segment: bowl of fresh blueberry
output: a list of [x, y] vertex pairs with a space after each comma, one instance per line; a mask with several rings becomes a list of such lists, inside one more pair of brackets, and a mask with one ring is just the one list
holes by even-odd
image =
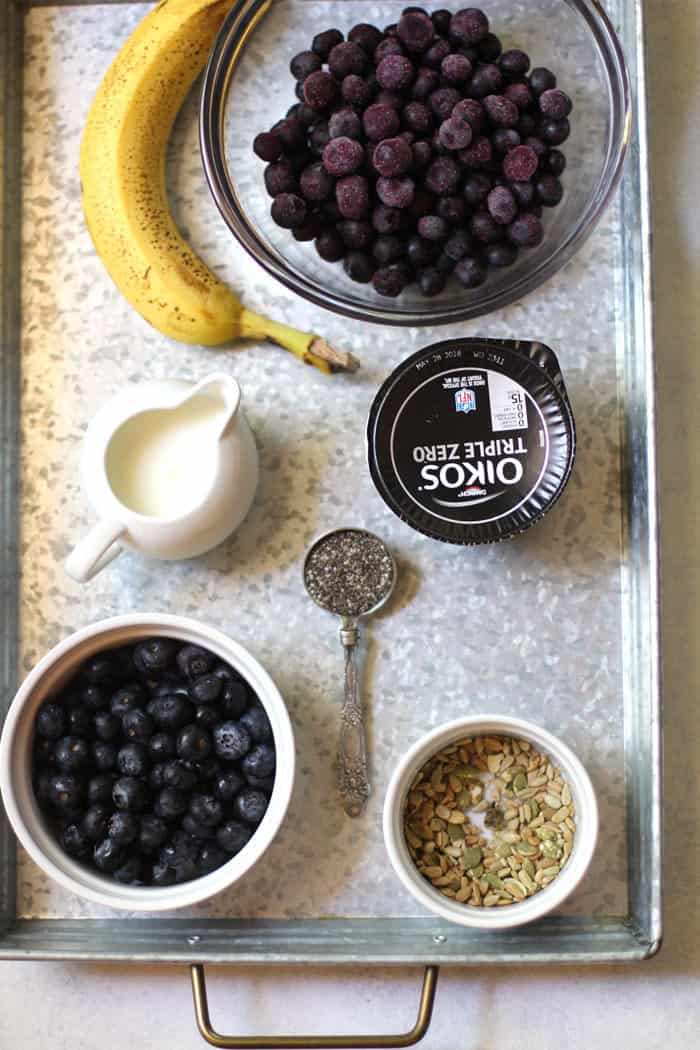
[[500, 309], [538, 287], [568, 261], [601, 219], [618, 183], [630, 134], [630, 87], [625, 61], [614, 28], [596, 0], [490, 0], [484, 8], [406, 7], [392, 0], [356, 6], [343, 0], [282, 0], [270, 6], [259, 0], [236, 0], [217, 40], [204, 79], [200, 116], [200, 140], [206, 179], [222, 216], [241, 244], [272, 275], [304, 298], [347, 316], [389, 324], [422, 325], [460, 321]]
[[245, 648], [219, 631], [180, 616], [139, 614], [116, 617], [85, 627], [58, 644], [31, 670], [10, 707], [0, 742], [0, 787], [7, 814], [20, 842], [39, 867], [66, 888], [94, 902], [135, 911], [154, 911], [192, 905], [230, 886], [258, 861], [277, 833], [287, 810], [294, 780], [294, 740], [284, 701], [269, 675]]

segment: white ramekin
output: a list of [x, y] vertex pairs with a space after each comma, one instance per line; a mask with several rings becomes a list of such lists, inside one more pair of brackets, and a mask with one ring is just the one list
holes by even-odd
[[[212, 896], [238, 881], [260, 858], [274, 838], [284, 818], [293, 789], [295, 753], [292, 729], [285, 703], [269, 675], [245, 648], [218, 630], [191, 619], [170, 615], [151, 613], [123, 615], [99, 621], [72, 634], [43, 657], [26, 678], [10, 706], [0, 741], [0, 789], [7, 814], [17, 837], [34, 862], [64, 888], [97, 904], [134, 911], [151, 912], [188, 906]], [[132, 887], [101, 876], [67, 856], [48, 829], [35, 800], [31, 779], [31, 764], [34, 717], [43, 700], [56, 693], [82, 662], [96, 652], [160, 634], [205, 647], [236, 669], [253, 688], [265, 709], [272, 726], [277, 758], [276, 776], [269, 806], [258, 829], [239, 853], [214, 872], [182, 884], [165, 887]]]
[[[584, 767], [568, 747], [550, 733], [524, 720], [494, 715], [460, 718], [435, 729], [419, 740], [398, 763], [388, 786], [383, 813], [383, 827], [385, 843], [393, 868], [406, 889], [427, 909], [447, 920], [461, 925], [489, 930], [507, 929], [536, 920], [560, 905], [579, 883], [587, 869], [594, 851], [598, 829], [598, 808], [592, 784]], [[559, 769], [570, 788], [575, 809], [576, 830], [572, 852], [562, 871], [550, 885], [524, 901], [502, 908], [480, 908], [456, 902], [444, 896], [419, 873], [409, 853], [403, 830], [404, 803], [411, 784], [422, 766], [442, 748], [464, 737], [474, 737], [481, 735], [505, 735], [528, 741], [548, 756]]]

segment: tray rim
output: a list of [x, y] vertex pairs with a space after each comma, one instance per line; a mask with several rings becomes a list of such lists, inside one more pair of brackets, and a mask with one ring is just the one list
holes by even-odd
[[[627, 325], [624, 365], [631, 389], [637, 393], [623, 426], [623, 478], [626, 483], [626, 536], [631, 540], [624, 569], [630, 614], [644, 604], [645, 623], [632, 622], [631, 631], [645, 642], [645, 667], [632, 666], [632, 682], [625, 692], [625, 723], [635, 726], [646, 749], [645, 761], [632, 762], [628, 745], [625, 749], [628, 816], [629, 915], [598, 920], [585, 917], [553, 916], [530, 926], [493, 935], [464, 930], [431, 918], [340, 918], [303, 920], [95, 919], [16, 919], [16, 846], [7, 821], [0, 810], [0, 958], [162, 962], [385, 964], [604, 963], [647, 959], [661, 948], [662, 785], [658, 519], [656, 457], [656, 388], [653, 346], [650, 205], [645, 78], [644, 0], [618, 0], [622, 34], [633, 83], [634, 132], [621, 189], [622, 227], [628, 231], [624, 243], [624, 291]], [[22, 43], [23, 12], [34, 6], [99, 6], [90, 0], [9, 0], [0, 7], [0, 322], [3, 351], [0, 366], [0, 607], [6, 616], [0, 640], [1, 704], [9, 702], [18, 680], [19, 520], [20, 289], [21, 161]], [[126, 3], [132, 0], [101, 0], [102, 4]]]

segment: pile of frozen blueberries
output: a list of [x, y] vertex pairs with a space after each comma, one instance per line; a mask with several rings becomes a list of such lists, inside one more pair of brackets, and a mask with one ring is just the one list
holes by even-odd
[[398, 23], [381, 30], [367, 23], [353, 26], [346, 40], [336, 28], [316, 34], [311, 49], [298, 54], [290, 61], [299, 100], [273, 128], [256, 136], [253, 151], [267, 163], [264, 176], [274, 221], [300, 241], [314, 241], [319, 256], [330, 263], [342, 260], [346, 273], [355, 281], [372, 284], [379, 295], [395, 297], [414, 280], [426, 297], [440, 293], [452, 272], [466, 289], [482, 285], [490, 268], [514, 264], [520, 250], [537, 246], [543, 240], [542, 209], [558, 205], [564, 192], [559, 178], [567, 163], [558, 147], [569, 137], [572, 103], [548, 68], [530, 69], [530, 56], [518, 49], [503, 50], [484, 12], [475, 8], [429, 13], [418, 7], [405, 8]]
[[276, 756], [270, 722], [255, 693], [239, 674], [208, 650], [165, 637], [154, 637], [123, 648], [105, 651], [87, 660], [58, 695], [43, 704], [36, 715], [33, 768], [34, 793], [61, 846], [70, 856], [125, 884], [166, 886], [202, 876], [218, 868], [243, 848], [263, 819], [273, 787]]

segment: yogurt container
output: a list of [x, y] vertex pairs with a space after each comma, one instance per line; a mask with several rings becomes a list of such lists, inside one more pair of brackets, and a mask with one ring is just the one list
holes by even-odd
[[573, 415], [555, 353], [540, 342], [466, 338], [435, 343], [406, 359], [384, 382], [371, 407], [367, 432], [369, 468], [376, 487], [388, 506], [406, 523], [432, 538], [463, 545], [498, 541], [519, 534], [543, 517], [560, 495], [570, 475], [575, 454], [575, 431]]

